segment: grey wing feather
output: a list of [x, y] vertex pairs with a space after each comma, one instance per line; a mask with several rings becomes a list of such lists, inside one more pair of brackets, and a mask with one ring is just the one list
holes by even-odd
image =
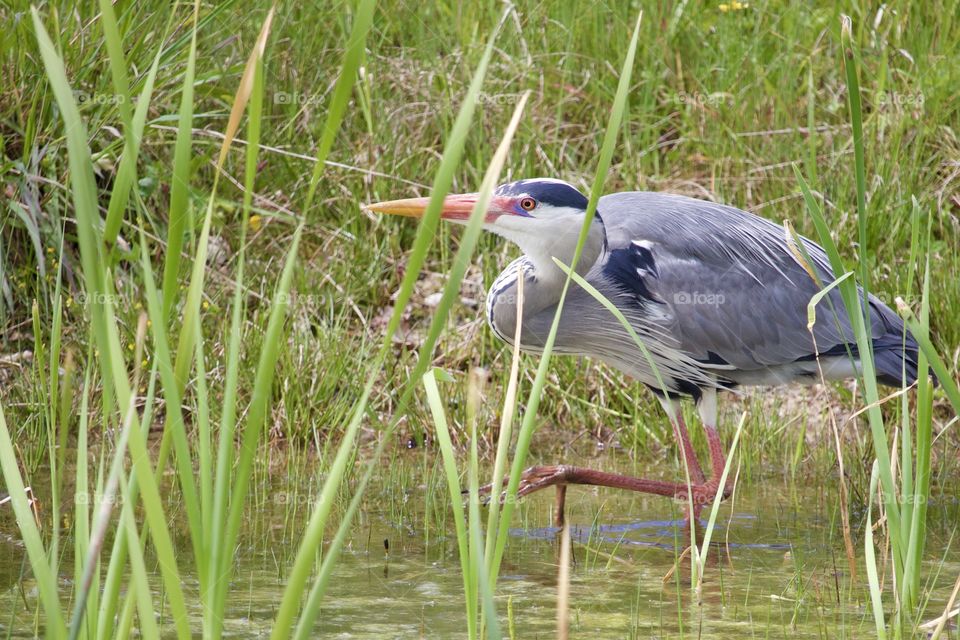
[[[660, 305], [660, 312], [649, 317], [676, 341], [672, 347], [736, 382], [756, 383], [750, 372], [763, 383], [763, 372], [798, 362], [810, 362], [816, 352], [844, 358], [855, 340], [839, 291], [835, 289], [818, 304], [813, 332], [816, 347], [807, 326], [807, 306], [818, 287], [788, 247], [784, 228], [760, 217], [735, 208], [670, 194], [631, 192], [601, 197], [598, 208], [607, 232], [609, 257], [624, 249], [648, 252], [646, 269], [641, 261], [636, 273], [651, 296], [647, 309]], [[908, 379], [916, 376], [916, 345], [908, 334], [905, 348], [903, 322], [878, 299], [870, 295], [871, 320], [878, 371], [882, 381], [899, 381], [905, 353]], [[803, 243], [824, 285], [835, 279], [823, 248], [804, 238]], [[608, 263], [605, 273], [614, 275], [617, 271]]]

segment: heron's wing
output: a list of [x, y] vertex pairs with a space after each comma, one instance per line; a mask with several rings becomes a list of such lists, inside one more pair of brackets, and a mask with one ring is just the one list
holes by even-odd
[[[815, 353], [844, 356], [855, 341], [839, 291], [835, 289], [818, 304], [813, 332], [807, 329], [807, 306], [819, 287], [789, 249], [784, 228], [758, 216], [730, 207], [675, 195], [637, 192], [602, 197], [598, 209], [607, 230], [608, 252], [598, 269], [627, 296], [633, 296], [644, 311], [634, 316], [658, 326], [675, 340], [674, 348], [708, 367], [718, 370], [758, 371], [813, 359]], [[898, 347], [902, 355], [903, 325], [898, 316], [872, 295], [870, 302], [875, 351]], [[835, 279], [824, 251], [812, 241], [802, 240], [824, 285]], [[878, 369], [889, 364], [899, 379], [899, 359], [878, 363]]]

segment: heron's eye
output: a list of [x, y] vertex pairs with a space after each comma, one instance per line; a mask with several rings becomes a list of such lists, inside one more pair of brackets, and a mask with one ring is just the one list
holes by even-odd
[[530, 211], [537, 207], [537, 201], [530, 197], [525, 197], [520, 200], [520, 207], [526, 211]]

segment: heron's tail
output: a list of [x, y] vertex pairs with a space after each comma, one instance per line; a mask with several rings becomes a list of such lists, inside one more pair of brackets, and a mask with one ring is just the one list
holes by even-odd
[[918, 374], [918, 346], [909, 333], [904, 337], [900, 338], [896, 345], [884, 346], [874, 341], [874, 359], [877, 379], [880, 383], [896, 387], [913, 384], [917, 380]]
[[[906, 329], [901, 318], [883, 303], [871, 296], [870, 304], [874, 321], [873, 326], [874, 337], [873, 342], [874, 361], [877, 379], [880, 383], [896, 387], [913, 384], [918, 379], [919, 357], [919, 346], [912, 334]], [[935, 375], [933, 384], [937, 383]]]

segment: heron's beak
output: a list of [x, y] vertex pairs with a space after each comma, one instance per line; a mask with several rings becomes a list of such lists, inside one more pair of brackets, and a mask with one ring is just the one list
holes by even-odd
[[[421, 218], [425, 212], [430, 200], [429, 196], [423, 198], [413, 198], [383, 202], [367, 205], [368, 209], [379, 213]], [[458, 220], [467, 220], [477, 200], [477, 194], [471, 192], [470, 194], [450, 195], [444, 199], [441, 217], [445, 219]]]
[[[411, 198], [371, 204], [365, 207], [370, 210], [379, 213], [411, 217], [423, 217], [431, 198]], [[479, 197], [478, 193], [469, 193], [467, 194], [449, 195], [444, 199], [440, 218], [456, 221], [467, 221]], [[495, 196], [492, 200], [486, 214], [486, 221], [491, 222], [505, 212], [501, 207], [504, 203], [497, 202], [502, 199]]]

